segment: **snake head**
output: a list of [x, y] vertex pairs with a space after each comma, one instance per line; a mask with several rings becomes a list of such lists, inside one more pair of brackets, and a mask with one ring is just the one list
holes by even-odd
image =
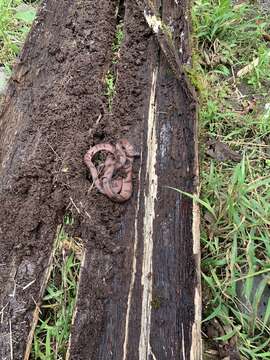
[[120, 140], [119, 139], [119, 143], [122, 145], [126, 152], [127, 156], [132, 157], [139, 157], [140, 155], [141, 154], [137, 151], [136, 150], [132, 144], [125, 138]]

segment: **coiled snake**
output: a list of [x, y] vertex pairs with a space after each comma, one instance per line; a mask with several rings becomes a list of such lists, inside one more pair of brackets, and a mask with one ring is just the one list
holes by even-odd
[[[132, 196], [132, 168], [134, 157], [138, 155], [127, 139], [120, 139], [115, 146], [108, 143], [98, 144], [90, 148], [84, 157], [84, 161], [90, 171], [94, 183], [98, 190], [115, 202], [125, 202]], [[104, 163], [97, 167], [102, 170], [98, 171], [93, 162], [93, 158], [97, 153], [102, 151], [108, 152], [108, 154]], [[121, 173], [122, 177], [113, 178], [116, 172]]]

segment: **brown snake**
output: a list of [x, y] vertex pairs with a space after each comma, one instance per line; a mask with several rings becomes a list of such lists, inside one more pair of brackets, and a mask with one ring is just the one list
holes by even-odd
[[[84, 157], [84, 161], [90, 171], [94, 183], [98, 190], [116, 202], [125, 202], [132, 196], [132, 168], [134, 157], [138, 155], [127, 139], [120, 139], [115, 146], [108, 143], [99, 144], [90, 148]], [[93, 158], [99, 151], [106, 151], [108, 154], [105, 161], [106, 162], [98, 167], [103, 169], [99, 177], [99, 172], [93, 162]], [[116, 171], [121, 171], [122, 177], [113, 178]]]

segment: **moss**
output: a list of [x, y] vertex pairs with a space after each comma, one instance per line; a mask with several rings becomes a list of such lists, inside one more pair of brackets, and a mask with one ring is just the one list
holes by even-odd
[[160, 298], [157, 296], [153, 296], [151, 303], [151, 307], [155, 310], [158, 310], [161, 306], [162, 303]]

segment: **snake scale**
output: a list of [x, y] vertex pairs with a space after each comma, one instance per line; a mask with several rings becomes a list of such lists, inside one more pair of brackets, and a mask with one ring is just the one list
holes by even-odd
[[[98, 190], [112, 200], [121, 203], [129, 200], [132, 194], [132, 169], [134, 157], [138, 155], [127, 139], [122, 139], [117, 142], [115, 146], [107, 143], [98, 144], [90, 148], [84, 157], [84, 161], [90, 171], [94, 183]], [[94, 156], [100, 152], [106, 152], [107, 156], [104, 163], [99, 165], [97, 169], [93, 161]], [[124, 176], [118, 176], [115, 178], [116, 173], [120, 173]]]

